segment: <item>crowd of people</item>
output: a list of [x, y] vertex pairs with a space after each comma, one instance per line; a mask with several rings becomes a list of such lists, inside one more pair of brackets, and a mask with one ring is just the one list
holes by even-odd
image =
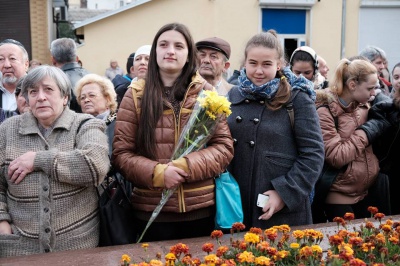
[[[42, 64], [36, 60], [29, 61], [28, 53], [20, 42], [8, 38], [0, 42], [1, 97], [0, 102], [0, 257], [14, 256], [95, 247], [99, 244], [98, 189], [111, 168], [119, 172], [132, 186], [130, 197], [138, 231], [142, 232], [160, 199], [163, 189], [178, 188], [144, 236], [143, 241], [156, 241], [209, 235], [214, 228], [215, 204], [214, 178], [228, 169], [240, 185], [245, 226], [265, 228], [282, 224], [293, 226], [329, 221], [350, 211], [358, 218], [367, 217], [366, 208], [373, 205], [390, 214], [400, 214], [400, 195], [396, 192], [400, 167], [396, 160], [399, 156], [400, 64], [396, 64], [391, 74], [387, 69], [386, 53], [378, 47], [368, 46], [358, 55], [340, 60], [329, 83], [327, 62], [309, 46], [298, 47], [290, 56], [285, 54], [277, 32], [270, 30], [254, 35], [247, 43], [243, 53], [243, 65], [227, 80], [226, 74], [230, 68], [231, 47], [227, 41], [217, 37], [206, 38], [195, 42], [188, 28], [184, 24], [172, 23], [161, 27], [150, 44], [145, 44], [129, 55], [126, 64], [126, 75], [113, 58], [104, 76], [90, 73], [80, 65], [74, 40], [62, 37], [51, 43], [52, 66]], [[179, 136], [189, 119], [201, 90], [215, 90], [231, 102], [232, 115], [220, 119], [206, 146], [179, 159], [170, 161]], [[318, 183], [326, 166], [336, 171], [320, 204], [321, 209], [314, 209], [314, 195], [318, 192]], [[261, 208], [256, 204], [259, 193], [268, 196], [268, 201]]]

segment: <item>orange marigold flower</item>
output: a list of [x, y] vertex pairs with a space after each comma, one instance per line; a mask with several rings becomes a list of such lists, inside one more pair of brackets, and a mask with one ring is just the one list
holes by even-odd
[[251, 227], [253, 228], [250, 228], [249, 232], [259, 235], [263, 234], [262, 233], [262, 229], [255, 227]]
[[278, 252], [276, 256], [278, 259], [282, 259], [286, 258], [289, 254], [289, 252], [285, 250], [282, 250], [278, 251]]
[[339, 225], [345, 226], [346, 224], [345, 220], [343, 218], [339, 217], [335, 217], [333, 220], [333, 222], [335, 222]]
[[263, 256], [259, 256], [261, 257], [256, 257], [255, 260], [255, 264], [258, 265], [267, 266], [271, 265], [271, 261], [270, 258]]
[[278, 236], [277, 231], [277, 229], [273, 228], [268, 228], [270, 229], [266, 229], [264, 232], [267, 238], [272, 241], [275, 241]]
[[192, 260], [192, 264], [198, 266], [201, 264], [201, 260], [198, 258], [193, 258]]
[[253, 263], [255, 258], [252, 252], [244, 251], [243, 253], [239, 253], [237, 256], [237, 257], [239, 261], [239, 262], [244, 263]]
[[180, 243], [179, 243], [175, 245], [170, 247], [170, 252], [174, 254], [179, 257], [182, 254], [187, 254], [189, 251], [189, 249], [187, 245]]
[[348, 236], [349, 236], [349, 232], [346, 230], [339, 230], [339, 232], [337, 234], [342, 237], [345, 238]]
[[352, 266], [364, 266], [368, 265], [362, 260], [357, 258], [353, 258], [355, 259], [351, 259], [349, 262], [349, 265]]
[[375, 227], [373, 223], [369, 221], [368, 220], [365, 224], [365, 227], [369, 229], [373, 229]]
[[385, 244], [385, 240], [386, 240], [385, 236], [381, 233], [380, 233], [376, 235], [375, 238], [378, 243]]
[[347, 212], [349, 213], [345, 213], [344, 217], [343, 215], [344, 220], [350, 221], [355, 219], [354, 213]]
[[152, 259], [154, 260], [150, 260], [149, 265], [152, 266], [163, 266], [163, 263], [159, 260], [158, 260]]
[[381, 227], [382, 231], [385, 231], [383, 232], [388, 233], [392, 231], [392, 229], [391, 225], [385, 224], [384, 223]]
[[246, 241], [248, 243], [256, 244], [260, 242], [260, 238], [259, 235], [252, 233], [249, 232], [244, 235], [245, 242]]
[[278, 226], [278, 230], [284, 233], [287, 233], [291, 231], [291, 227], [290, 229], [289, 225], [285, 224]]
[[329, 243], [334, 246], [337, 246], [343, 243], [344, 240], [342, 239], [344, 238], [338, 235], [332, 235], [334, 236], [330, 236], [329, 239]]
[[376, 215], [374, 214], [378, 213], [378, 208], [376, 207], [370, 206], [369, 205], [368, 210], [372, 215]]
[[367, 253], [368, 252], [373, 251], [371, 250], [375, 249], [375, 247], [373, 243], [367, 242], [369, 243], [363, 243], [361, 248], [363, 252]]
[[242, 241], [239, 245], [239, 249], [244, 250], [248, 249], [247, 248], [247, 243], [244, 241]]
[[203, 251], [209, 253], [213, 251], [214, 245], [211, 243], [205, 243], [204, 245], [203, 243], [202, 249]]
[[268, 247], [266, 251], [268, 255], [273, 256], [275, 256], [277, 254], [278, 250], [276, 248], [272, 247]]
[[300, 254], [301, 258], [306, 259], [309, 257], [313, 256], [313, 251], [312, 247], [308, 246], [305, 246], [300, 249]]
[[362, 245], [363, 241], [364, 240], [360, 237], [351, 237], [348, 242], [353, 246], [357, 246], [357, 247]]
[[381, 221], [381, 219], [382, 219], [386, 216], [382, 213], [376, 213], [374, 216], [375, 219]]
[[303, 238], [305, 234], [304, 233], [304, 232], [300, 230], [296, 230], [292, 232], [292, 236], [296, 239], [299, 240]]
[[388, 219], [388, 221], [387, 219], [385, 223], [388, 225], [392, 226], [394, 223], [394, 221], [390, 219]]
[[212, 239], [217, 238], [217, 239], [222, 237], [223, 236], [223, 232], [220, 230], [215, 230], [211, 233], [211, 237]]
[[216, 255], [219, 257], [221, 257], [230, 249], [226, 246], [222, 246], [218, 247], [218, 248], [216, 252]]
[[131, 259], [127, 254], [123, 254], [121, 258], [121, 263], [125, 263], [124, 262], [130, 263]]
[[[138, 266], [150, 266], [150, 264], [145, 262], [140, 262], [140, 263], [136, 265]], [[172, 263], [173, 265], [173, 262]]]
[[206, 264], [216, 264], [219, 260], [219, 259], [215, 254], [211, 254], [204, 257], [204, 259]]
[[181, 260], [181, 262], [185, 265], [192, 265], [192, 259], [190, 254], [188, 254], [184, 256]]
[[221, 266], [223, 265], [228, 266], [235, 266], [236, 265], [236, 261], [235, 263], [234, 259], [227, 259], [229, 260], [225, 260], [224, 262]]
[[270, 246], [268, 242], [264, 241], [261, 242], [257, 244], [257, 249], [263, 252], [264, 251], [266, 251], [269, 246]]
[[242, 223], [237, 222], [232, 225], [232, 230], [237, 231], [243, 231], [245, 229], [245, 225]]
[[399, 242], [399, 238], [394, 236], [393, 236], [388, 239], [391, 243], [396, 244], [400, 243]]

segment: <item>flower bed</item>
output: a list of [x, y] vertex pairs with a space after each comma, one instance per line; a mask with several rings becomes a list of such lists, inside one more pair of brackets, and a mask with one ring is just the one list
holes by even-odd
[[[400, 223], [388, 219], [383, 223], [384, 214], [378, 212], [376, 207], [367, 208], [371, 213], [371, 219], [365, 219], [364, 223], [357, 227], [352, 224], [354, 217], [353, 213], [348, 213], [342, 218], [338, 217], [334, 219], [338, 226], [338, 231], [334, 234], [324, 236], [321, 231], [311, 229], [297, 230], [292, 231], [288, 225], [275, 226], [265, 230], [258, 228], [252, 228], [240, 238], [238, 233], [246, 228], [242, 223], [235, 223], [231, 230], [230, 245], [223, 245], [220, 240], [223, 236], [222, 231], [216, 230], [210, 234], [213, 241], [203, 244], [202, 249], [204, 253], [204, 258], [196, 258], [191, 256], [189, 248], [186, 244], [179, 243], [171, 247], [167, 255], [155, 254], [154, 258], [138, 262], [133, 262], [128, 255], [124, 254], [121, 259], [121, 265], [153, 266], [170, 265], [222, 265], [226, 266], [237, 265], [369, 265], [377, 266], [382, 265], [400, 265], [400, 247], [399, 243]], [[329, 247], [325, 253], [320, 244], [325, 236], [329, 239]], [[146, 253], [149, 244], [145, 243], [141, 245]], [[379, 223], [374, 225], [372, 218]]]

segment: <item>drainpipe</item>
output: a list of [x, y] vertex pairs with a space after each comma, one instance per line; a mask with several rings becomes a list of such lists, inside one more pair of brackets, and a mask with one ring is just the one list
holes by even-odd
[[345, 58], [345, 38], [346, 30], [345, 32], [346, 26], [346, 0], [342, 0], [342, 19], [341, 36], [341, 59]]

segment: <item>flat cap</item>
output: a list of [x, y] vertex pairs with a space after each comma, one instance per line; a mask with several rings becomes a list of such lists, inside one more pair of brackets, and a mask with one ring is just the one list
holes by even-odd
[[230, 58], [231, 50], [229, 43], [222, 39], [217, 37], [210, 37], [212, 38], [207, 38], [200, 41], [196, 43], [196, 45], [197, 49], [206, 48], [213, 49], [223, 53], [228, 59]]

